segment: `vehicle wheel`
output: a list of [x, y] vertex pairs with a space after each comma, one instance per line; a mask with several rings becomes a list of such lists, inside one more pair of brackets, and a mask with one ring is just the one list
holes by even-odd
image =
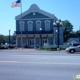
[[76, 51], [73, 49], [72, 49], [68, 52], [73, 53]]

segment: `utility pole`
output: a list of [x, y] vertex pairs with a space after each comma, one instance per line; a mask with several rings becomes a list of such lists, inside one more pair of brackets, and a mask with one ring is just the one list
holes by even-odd
[[79, 38], [79, 43], [80, 41], [80, 27], [79, 25], [79, 30], [78, 34]]
[[10, 47], [10, 31], [12, 30], [9, 30], [9, 49]]

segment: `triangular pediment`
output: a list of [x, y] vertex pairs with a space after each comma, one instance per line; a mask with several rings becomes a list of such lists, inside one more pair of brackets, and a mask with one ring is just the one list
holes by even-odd
[[[52, 18], [56, 20], [58, 19], [52, 14], [40, 9], [36, 4], [32, 4], [28, 10], [22, 13], [22, 19], [24, 19], [28, 18], [26, 19], [31, 18]], [[21, 14], [17, 16], [16, 17], [15, 19], [17, 20], [21, 18]], [[34, 14], [35, 14], [35, 15], [34, 16]]]
[[36, 12], [32, 12], [22, 17], [22, 19], [26, 19], [35, 18], [51, 18], [43, 14]]

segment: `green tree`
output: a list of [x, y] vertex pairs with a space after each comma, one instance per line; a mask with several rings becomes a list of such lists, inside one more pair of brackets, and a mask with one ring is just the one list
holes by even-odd
[[69, 38], [70, 33], [73, 31], [73, 25], [67, 20], [63, 21], [62, 20], [64, 32], [63, 37], [64, 35], [64, 42], [68, 42], [67, 41]]
[[76, 34], [76, 31], [72, 31], [71, 34]]
[[4, 36], [2, 35], [0, 35], [0, 44], [3, 43], [4, 45], [5, 41]]
[[77, 34], [80, 33], [80, 30], [77, 30], [76, 32]]

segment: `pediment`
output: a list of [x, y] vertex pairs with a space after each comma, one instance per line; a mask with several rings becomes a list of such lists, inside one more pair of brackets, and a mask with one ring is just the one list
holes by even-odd
[[43, 14], [36, 12], [32, 12], [22, 17], [22, 19], [26, 19], [35, 18], [51, 18]]
[[[54, 15], [43, 10], [39, 8], [36, 4], [32, 4], [28, 10], [22, 13], [22, 19], [26, 19], [27, 17], [27, 19], [32, 18], [52, 18], [56, 20], [57, 20], [56, 16], [54, 16]], [[21, 14], [17, 16], [16, 15], [16, 20], [21, 18]]]

